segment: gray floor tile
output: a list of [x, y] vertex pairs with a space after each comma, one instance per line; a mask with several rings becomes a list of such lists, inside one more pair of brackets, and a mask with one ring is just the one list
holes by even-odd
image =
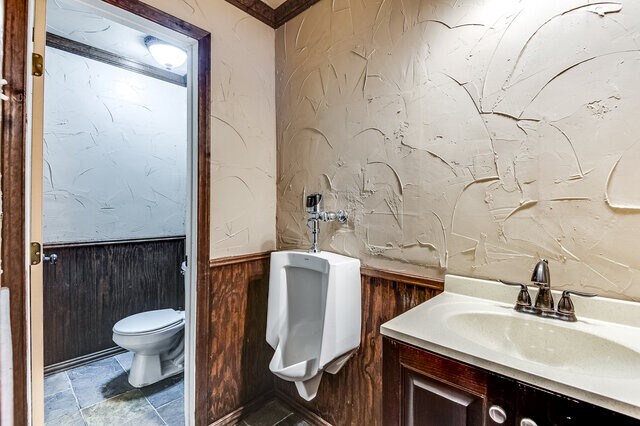
[[44, 396], [46, 397], [65, 390], [70, 389], [70, 384], [67, 375], [65, 371], [57, 373], [48, 376], [44, 378]]
[[283, 420], [277, 423], [276, 425], [279, 426], [311, 426], [310, 423], [309, 423], [294, 413], [290, 415]]
[[271, 401], [257, 411], [244, 418], [243, 421], [250, 426], [272, 426], [283, 420], [290, 415], [292, 411], [277, 401]]
[[76, 412], [69, 413], [57, 419], [50, 421], [45, 421], [45, 426], [85, 426], [86, 424], [83, 419], [81, 415], [80, 411], [74, 411]]
[[111, 357], [106, 359], [100, 360], [68, 371], [69, 380], [79, 402], [80, 408], [84, 408], [123, 393], [134, 388], [127, 382], [127, 375], [115, 358]]
[[49, 396], [45, 397], [44, 404], [45, 425], [81, 425], [83, 424], [78, 405], [75, 397], [71, 389], [68, 389]]
[[131, 367], [132, 360], [133, 356], [133, 352], [124, 352], [126, 353], [122, 353], [115, 356], [116, 360], [120, 363], [123, 369], [128, 373]]
[[184, 394], [184, 383], [182, 373], [180, 375], [168, 378], [152, 385], [140, 389], [152, 405], [156, 408], [178, 399], [183, 400]]
[[180, 400], [175, 400], [158, 408], [157, 409], [158, 413], [168, 426], [180, 426], [185, 425], [184, 408], [184, 403], [182, 399], [178, 399]]
[[136, 389], [99, 403], [90, 407], [82, 409], [82, 413], [87, 424], [91, 426], [131, 425], [140, 426], [164, 425], [165, 423], [159, 416], [155, 410], [140, 391]]

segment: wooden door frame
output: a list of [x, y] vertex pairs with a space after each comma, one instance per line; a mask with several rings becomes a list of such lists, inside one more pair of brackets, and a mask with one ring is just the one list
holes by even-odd
[[[0, 278], [0, 286], [10, 288], [14, 371], [14, 416], [17, 425], [26, 423], [30, 417], [28, 400], [29, 378], [29, 325], [28, 309], [29, 291], [27, 255], [27, 233], [29, 218], [26, 214], [27, 201], [31, 189], [26, 187], [27, 179], [26, 159], [27, 149], [31, 142], [26, 138], [29, 134], [27, 120], [28, 112], [26, 104], [29, 80], [27, 76], [29, 47], [31, 33], [29, 15], [30, 0], [5, 0], [3, 77], [9, 82], [4, 91], [10, 98], [10, 102], [2, 102], [2, 129], [0, 145], [0, 164], [2, 199], [1, 259], [3, 272]], [[197, 141], [198, 168], [197, 185], [197, 264], [195, 269], [197, 288], [203, 290], [209, 286], [210, 226], [211, 88], [211, 33], [137, 0], [102, 0], [102, 1], [196, 40], [198, 47], [198, 91], [197, 108], [198, 118]], [[207, 370], [208, 358], [208, 344], [209, 302], [207, 297], [198, 297], [196, 304], [196, 360], [195, 371], [203, 372]], [[196, 374], [195, 393], [196, 425], [206, 424], [208, 396], [207, 374]]]

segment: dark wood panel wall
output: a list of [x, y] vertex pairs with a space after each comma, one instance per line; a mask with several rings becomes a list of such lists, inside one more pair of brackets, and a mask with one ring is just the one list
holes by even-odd
[[337, 375], [324, 374], [317, 398], [308, 403], [299, 397], [293, 383], [278, 380], [267, 368], [274, 352], [265, 341], [269, 274], [269, 253], [212, 260], [210, 275], [211, 286], [204, 292], [211, 302], [209, 316], [210, 343], [207, 354], [209, 362], [208, 375], [209, 402], [208, 423], [232, 424], [243, 410], [250, 410], [251, 402], [274, 393], [299, 408], [310, 412], [334, 425], [382, 425], [382, 337], [379, 330], [381, 324], [440, 293], [443, 287], [442, 282], [417, 276], [392, 273], [371, 268], [362, 268], [362, 335], [361, 346], [355, 355]]
[[208, 424], [227, 418], [231, 424], [253, 401], [273, 393], [273, 377], [268, 367], [273, 352], [265, 340], [269, 275], [269, 253], [260, 254], [215, 260], [211, 262], [210, 285], [202, 297], [208, 297], [210, 301], [210, 310], [208, 314], [209, 344], [206, 349], [209, 362], [207, 387], [210, 391], [208, 406]]
[[44, 344], [45, 366], [50, 366], [117, 346], [112, 342], [112, 326], [119, 320], [130, 315], [149, 310], [165, 308], [184, 309], [184, 281], [179, 269], [185, 254], [185, 237], [172, 238], [101, 243], [53, 245], [44, 245], [44, 255], [58, 254], [57, 264], [44, 263]]

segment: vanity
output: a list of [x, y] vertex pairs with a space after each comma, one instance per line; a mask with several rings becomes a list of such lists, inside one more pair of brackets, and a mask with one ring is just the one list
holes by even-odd
[[[530, 315], [514, 310], [518, 290], [497, 282], [447, 275], [443, 293], [382, 325], [383, 343], [383, 425], [516, 425], [520, 426], [567, 425], [640, 425], [640, 304], [598, 297], [573, 300], [577, 321], [572, 322]], [[551, 292], [555, 300], [561, 299], [559, 292]]]

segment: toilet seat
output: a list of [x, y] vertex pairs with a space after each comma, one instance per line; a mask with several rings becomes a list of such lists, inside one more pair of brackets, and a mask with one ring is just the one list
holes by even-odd
[[130, 335], [139, 335], [160, 332], [177, 325], [184, 323], [184, 311], [176, 311], [172, 309], [157, 310], [138, 313], [122, 319], [113, 326], [113, 332], [117, 334], [125, 336]]

